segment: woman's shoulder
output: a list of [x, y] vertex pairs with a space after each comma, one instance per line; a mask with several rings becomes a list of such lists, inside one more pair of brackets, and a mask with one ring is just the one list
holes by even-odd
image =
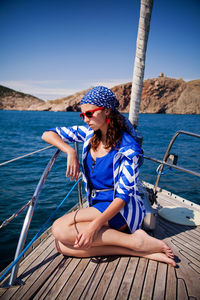
[[119, 153], [123, 154], [123, 155], [129, 159], [133, 159], [133, 157], [137, 156], [141, 156], [143, 155], [143, 151], [142, 149], [135, 139], [129, 134], [125, 131], [124, 131], [122, 135], [122, 137], [119, 149]]
[[125, 131], [123, 131], [122, 135], [121, 144], [120, 142], [120, 147], [125, 147], [125, 146], [129, 147], [127, 146], [133, 147], [133, 146], [137, 148], [138, 148], [142, 149], [141, 148], [137, 140], [135, 139], [137, 138], [135, 138], [127, 132]]

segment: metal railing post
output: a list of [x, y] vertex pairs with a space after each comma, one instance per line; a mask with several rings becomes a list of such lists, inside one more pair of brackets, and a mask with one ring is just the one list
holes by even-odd
[[[17, 258], [23, 249], [26, 239], [28, 231], [31, 221], [34, 211], [38, 199], [43, 186], [50, 171], [59, 154], [60, 154], [60, 150], [57, 150], [56, 152], [50, 160], [45, 169], [36, 188], [32, 198], [31, 203], [28, 209], [23, 225], [18, 243], [16, 251], [14, 260]], [[16, 280], [19, 266], [20, 261], [12, 268], [11, 275], [9, 281], [9, 286], [12, 286], [16, 284]]]
[[[14, 260], [18, 257], [22, 250], [23, 250], [27, 235], [28, 231], [31, 221], [35, 207], [35, 202], [33, 205], [31, 202], [31, 204], [29, 207], [25, 218], [24, 221], [20, 236], [18, 242], [15, 254]], [[16, 284], [16, 279], [18, 271], [19, 266], [19, 262], [12, 268], [11, 275], [9, 281], [9, 286], [12, 286]], [[18, 281], [17, 284], [20, 284]]]

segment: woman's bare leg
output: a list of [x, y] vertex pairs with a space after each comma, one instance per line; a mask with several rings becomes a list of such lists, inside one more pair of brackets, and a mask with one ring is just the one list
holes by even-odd
[[[170, 248], [162, 241], [150, 236], [144, 231], [140, 229], [132, 234], [127, 234], [108, 227], [104, 226], [99, 232], [92, 246], [97, 247], [108, 246], [116, 246], [129, 249], [132, 251], [143, 252], [151, 254], [152, 253], [164, 253], [170, 258], [175, 258]], [[91, 207], [89, 208], [82, 209], [77, 212], [73, 212], [62, 217], [54, 222], [52, 230], [54, 237], [64, 245], [72, 245], [73, 247], [78, 232], [85, 229], [90, 221], [94, 220], [100, 213], [97, 209]]]
[[153, 253], [149, 254], [149, 253], [133, 251], [129, 249], [121, 247], [113, 246], [100, 246], [92, 247], [88, 249], [76, 249], [72, 246], [63, 245], [62, 243], [56, 240], [55, 241], [57, 251], [65, 255], [76, 257], [91, 257], [100, 256], [117, 255], [121, 255], [136, 256], [146, 258], [157, 261], [163, 262], [175, 267], [176, 265], [175, 261], [167, 256], [166, 254], [162, 253]]

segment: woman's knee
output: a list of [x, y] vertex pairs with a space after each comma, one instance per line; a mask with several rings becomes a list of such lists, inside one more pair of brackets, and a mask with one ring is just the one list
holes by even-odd
[[57, 240], [65, 244], [73, 244], [75, 240], [75, 233], [73, 229], [73, 224], [71, 224], [71, 220], [70, 222], [71, 216], [69, 219], [67, 215], [64, 216], [60, 218], [55, 221], [54, 222], [52, 226], [52, 233], [56, 240]]
[[62, 219], [62, 218], [55, 220], [52, 226], [52, 233], [55, 238], [59, 240], [62, 240], [66, 238], [66, 233], [69, 232], [68, 227], [69, 229], [69, 225], [64, 223]]
[[58, 220], [54, 221], [54, 222], [52, 226], [52, 233], [56, 240], [57, 238], [59, 240], [61, 229], [59, 224], [59, 220]]

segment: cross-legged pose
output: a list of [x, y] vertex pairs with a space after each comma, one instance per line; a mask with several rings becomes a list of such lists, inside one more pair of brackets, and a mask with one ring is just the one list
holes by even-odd
[[148, 235], [141, 227], [145, 213], [145, 209], [138, 188], [138, 184], [139, 168], [143, 160], [143, 152], [137, 140], [137, 136], [130, 122], [123, 116], [117, 110], [119, 103], [114, 93], [109, 89], [101, 85], [90, 90], [81, 100], [81, 117], [87, 125], [82, 126], [62, 127], [53, 128], [45, 132], [42, 137], [45, 141], [57, 147], [67, 154], [67, 168], [66, 175], [77, 181], [79, 174], [79, 163], [76, 152], [68, 143], [71, 142], [83, 142], [83, 168], [82, 172], [85, 185], [88, 204], [88, 207], [77, 211], [69, 213], [55, 221], [52, 227], [52, 231], [55, 238], [57, 250], [65, 255], [80, 257], [84, 257], [114, 255], [123, 255], [140, 256], [159, 261], [165, 262], [175, 267], [174, 255], [172, 251], [165, 242], [157, 239]]

